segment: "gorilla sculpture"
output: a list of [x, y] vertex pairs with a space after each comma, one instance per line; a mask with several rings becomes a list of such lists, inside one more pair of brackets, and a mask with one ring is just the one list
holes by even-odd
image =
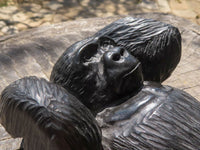
[[[97, 118], [99, 124], [103, 132], [103, 143], [104, 149], [120, 150], [141, 149], [139, 150], [150, 149], [197, 149], [200, 144], [200, 103], [190, 95], [180, 90], [167, 86], [162, 86], [160, 82], [164, 81], [170, 75], [177, 65], [180, 59], [181, 53], [181, 39], [179, 31], [174, 27], [160, 23], [163, 30], [154, 34], [149, 31], [151, 34], [146, 33], [143, 39], [141, 37], [139, 41], [134, 39], [134, 34], [145, 33], [141, 32], [148, 27], [148, 22], [145, 27], [140, 25], [136, 27], [136, 33], [128, 29], [134, 27], [134, 25], [130, 27], [130, 22], [126, 22], [121, 28], [114, 23], [104, 29], [93, 37], [87, 39], [74, 44], [59, 58], [53, 69], [51, 76], [51, 81], [62, 86], [74, 95], [90, 109]], [[120, 44], [116, 42], [126, 37], [124, 30], [129, 33], [132, 32], [127, 39]], [[126, 48], [121, 48], [123, 43], [127, 46], [126, 42], [130, 42], [130, 47]], [[127, 40], [132, 34], [133, 36], [131, 40]], [[137, 19], [141, 22], [147, 20]], [[144, 79], [149, 81], [143, 81], [143, 73]], [[157, 43], [159, 46], [152, 45]], [[139, 42], [140, 40], [144, 40], [143, 42]], [[115, 28], [112, 31], [111, 27]], [[107, 37], [100, 37], [104, 35]]]
[[[162, 82], [170, 76], [180, 60], [181, 54], [181, 37], [178, 29], [170, 25], [149, 19], [143, 19], [128, 17], [127, 18], [121, 19], [107, 26], [98, 32], [92, 37], [86, 39], [76, 43], [69, 47], [58, 60], [54, 66], [50, 79], [53, 82], [60, 85], [69, 91], [85, 104], [94, 114], [111, 105], [117, 105], [133, 95], [139, 89], [141, 84], [140, 79], [135, 81], [135, 78], [141, 78], [141, 75], [138, 75], [138, 71], [142, 68], [144, 80]], [[117, 52], [113, 49], [121, 49], [116, 47], [121, 47], [122, 51], [129, 55], [130, 52], [136, 61], [140, 60], [141, 64], [135, 64], [138, 69], [134, 71], [133, 76], [125, 81], [118, 74], [124, 75], [131, 69], [131, 63], [124, 53]], [[105, 60], [103, 55], [107, 55], [109, 50], [109, 55], [117, 55], [117, 59], [107, 58]], [[79, 57], [86, 57], [87, 59], [82, 62], [78, 59]], [[81, 51], [85, 51], [83, 56], [81, 56]], [[119, 85], [122, 83], [127, 85]], [[127, 51], [123, 50], [127, 48]], [[124, 57], [126, 61], [123, 61]], [[137, 87], [130, 87], [135, 86]]]
[[[181, 36], [179, 30], [174, 26], [157, 21], [150, 19], [146, 19], [130, 17], [125, 17], [127, 18], [120, 19], [112, 23], [104, 28], [98, 32], [93, 36], [89, 38], [76, 43], [69, 47], [64, 54], [60, 58], [55, 65], [56, 70], [62, 69], [65, 71], [59, 71], [58, 75], [59, 74], [63, 74], [66, 70], [62, 68], [62, 57], [65, 61], [65, 57], [70, 56], [70, 53], [79, 49], [84, 45], [86, 45], [92, 38], [97, 39], [103, 36], [107, 36], [114, 40], [117, 45], [123, 47], [135, 57], [142, 63], [143, 76], [145, 81], [151, 81], [162, 82], [168, 78], [174, 70], [179, 62], [181, 57]], [[55, 69], [54, 69], [52, 75], [56, 74]]]
[[93, 116], [89, 110], [72, 95], [65, 90], [61, 87], [55, 84], [49, 82], [44, 79], [40, 79], [35, 77], [27, 77], [22, 79], [18, 80], [6, 87], [2, 93], [1, 97], [0, 108], [0, 120], [1, 124], [5, 127], [6, 131], [15, 138], [18, 137], [23, 137], [24, 141], [23, 148], [26, 150], [95, 150], [102, 150], [101, 141], [101, 133], [99, 128]]
[[[200, 111], [200, 103], [194, 98], [188, 94], [178, 89], [167, 86], [162, 86], [160, 82], [147, 81], [143, 81], [143, 76], [140, 62], [124, 48], [120, 47], [111, 39], [106, 37], [87, 39], [84, 45], [78, 43], [76, 48], [72, 47], [73, 51], [70, 49], [65, 52], [60, 58], [54, 67], [51, 77], [52, 82], [59, 84], [78, 97], [78, 99], [92, 111], [98, 121], [103, 134], [103, 145], [105, 150], [126, 150], [137, 149], [141, 150], [148, 149], [167, 149], [180, 150], [197, 149], [200, 144], [200, 119], [199, 115]], [[172, 55], [171, 57], [176, 57], [176, 55]]]
[[[42, 79], [32, 78], [25, 78], [15, 82], [6, 88], [2, 94], [0, 104], [0, 120], [3, 125], [10, 134], [15, 137], [24, 137], [24, 149], [31, 149], [102, 149], [101, 142], [101, 134], [95, 121], [94, 117], [95, 115], [103, 132], [103, 145], [105, 150], [110, 149], [116, 150], [145, 149], [194, 149], [199, 147], [199, 129], [200, 117], [198, 117], [199, 111], [199, 102], [189, 95], [180, 90], [169, 87], [163, 86], [160, 83], [170, 76], [180, 60], [181, 52], [181, 37], [178, 29], [172, 26], [152, 20], [132, 18], [129, 17], [115, 22], [100, 31], [92, 37], [76, 43], [67, 49], [54, 66], [50, 79], [54, 83], [50, 83]], [[27, 123], [30, 128], [24, 128]], [[144, 82], [144, 80], [149, 80], [149, 82]], [[77, 101], [80, 100], [84, 105]]]

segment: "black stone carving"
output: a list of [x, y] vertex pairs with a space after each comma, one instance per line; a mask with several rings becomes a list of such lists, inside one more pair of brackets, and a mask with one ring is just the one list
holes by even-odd
[[[77, 51], [83, 46], [93, 39], [97, 39], [103, 36], [107, 36], [113, 39], [117, 45], [123, 47], [127, 50], [142, 63], [142, 68], [143, 72], [144, 80], [148, 81], [152, 81], [161, 82], [168, 78], [176, 67], [180, 60], [181, 54], [181, 36], [177, 28], [171, 25], [150, 19], [135, 18], [131, 17], [128, 17], [118, 20], [107, 26], [95, 34], [94, 36], [76, 43], [69, 47], [66, 51], [60, 58], [54, 68], [58, 68], [56, 70], [60, 70], [57, 74], [63, 74], [68, 71], [65, 70], [61, 71], [63, 65], [58, 63], [63, 62], [69, 55], [72, 51], [73, 53]], [[54, 70], [53, 71], [53, 77], [56, 72]], [[62, 85], [65, 83], [61, 83]]]
[[18, 80], [11, 84], [3, 91], [1, 96], [0, 111], [0, 119], [1, 123], [5, 128], [7, 132], [15, 138], [18, 137], [24, 137], [24, 149], [27, 150], [94, 150], [101, 150], [101, 133], [95, 120], [93, 116], [87, 108], [77, 100], [74, 96], [69, 93], [64, 89], [52, 83], [47, 82], [45, 79], [41, 79], [34, 77], [29, 77]]
[[161, 82], [168, 78], [176, 67], [180, 60], [181, 52], [181, 37], [178, 29], [170, 25], [153, 20], [145, 19], [140, 19], [128, 17], [117, 21], [109, 25], [91, 37], [76, 43], [69, 47], [58, 60], [53, 69], [50, 79], [52, 83], [47, 82], [46, 80], [33, 77], [21, 79], [8, 86], [2, 93], [0, 104], [0, 120], [2, 124], [13, 137], [24, 137], [24, 149], [59, 149], [78, 149], [99, 150], [103, 149], [101, 143], [101, 132], [94, 118], [97, 114], [97, 119], [103, 134], [103, 145], [105, 150], [109, 149], [113, 150], [148, 149], [198, 149], [200, 142], [200, 117], [198, 117], [200, 110], [200, 103], [190, 95], [180, 90], [170, 87], [161, 85]]
[[[144, 80], [156, 81], [159, 82], [163, 81], [169, 77], [179, 62], [181, 55], [181, 37], [178, 29], [170, 25], [149, 19], [142, 19], [127, 17], [128, 18], [121, 19], [107, 26], [92, 37], [76, 43], [66, 50], [56, 63], [53, 69], [50, 80], [62, 86], [73, 94], [95, 114], [99, 112], [106, 107], [117, 105], [133, 95], [139, 89], [142, 82], [140, 70], [142, 65]], [[104, 55], [107, 55], [108, 51], [114, 55], [119, 47], [126, 47], [121, 50], [126, 53], [125, 55], [119, 51], [118, 58], [111, 61], [111, 57], [109, 61], [104, 61]], [[120, 77], [126, 74], [135, 67], [136, 65], [138, 69], [134, 71], [130, 77], [125, 81]], [[86, 51], [82, 57], [87, 57], [88, 59], [82, 62], [80, 58], [81, 56], [81, 51]], [[130, 52], [136, 61], [136, 62], [129, 56], [126, 59], [126, 54], [129, 54]], [[119, 85], [122, 83], [127, 85]], [[126, 61], [123, 61], [124, 57]], [[120, 64], [117, 66], [114, 64]], [[141, 61], [141, 66], [139, 64]], [[118, 74], [123, 74], [119, 76]], [[133, 62], [129, 61], [133, 60]]]
[[[103, 143], [104, 149], [120, 150], [141, 149], [197, 149], [199, 145], [200, 130], [200, 117], [198, 117], [200, 109], [200, 103], [190, 95], [180, 90], [171, 87], [163, 86], [159, 83], [168, 78], [179, 62], [181, 54], [181, 37], [177, 28], [168, 25], [150, 20], [127, 18], [118, 21], [106, 27], [92, 37], [74, 44], [63, 54], [55, 65], [51, 77], [51, 81], [61, 85], [75, 95], [95, 114], [106, 107], [110, 107], [97, 115], [98, 122], [103, 132]], [[124, 91], [130, 90], [130, 94], [118, 94], [117, 89], [122, 90], [115, 85], [120, 85], [121, 79], [116, 79], [113, 83], [114, 76], [105, 82], [110, 86], [96, 86], [99, 81], [104, 85], [105, 80], [99, 80], [99, 70], [103, 70], [103, 78], [109, 79], [109, 77], [112, 73], [117, 75], [124, 72], [121, 67], [116, 69], [112, 63], [109, 65], [100, 60], [104, 60], [104, 55], [111, 51], [113, 55], [116, 48], [124, 46], [137, 62], [128, 64], [130, 68], [134, 68], [134, 66], [138, 66], [132, 75], [136, 73], [136, 78], [131, 79], [127, 78], [127, 84], [123, 84]], [[89, 51], [96, 51], [87, 57], [85, 72], [92, 76], [87, 76], [83, 75], [78, 72], [82, 65], [81, 63], [74, 64], [77, 55], [82, 49]], [[120, 63], [124, 56], [119, 52], [117, 58], [112, 57], [115, 63]], [[135, 83], [138, 85], [132, 92], [130, 88], [125, 88]], [[148, 80], [151, 82], [144, 82], [144, 87], [141, 83], [143, 82], [142, 74], [144, 74], [144, 80]], [[104, 71], [109, 66], [111, 72]], [[106, 43], [106, 49], [102, 48], [104, 44], [97, 43]], [[114, 85], [114, 91], [108, 88], [113, 87], [109, 85]], [[81, 93], [88, 94], [86, 99]], [[73, 78], [75, 74], [79, 74], [78, 78]], [[95, 43], [99, 46], [90, 46]], [[141, 72], [140, 66], [144, 72]], [[101, 36], [109, 36], [104, 38]], [[72, 76], [70, 72], [74, 72]], [[89, 88], [84, 86], [89, 85]], [[110, 38], [114, 40], [107, 40]], [[157, 83], [150, 81], [156, 81]]]

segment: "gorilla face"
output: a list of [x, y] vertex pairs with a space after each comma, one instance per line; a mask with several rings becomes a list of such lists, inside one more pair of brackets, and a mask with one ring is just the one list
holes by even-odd
[[124, 98], [131, 96], [141, 88], [143, 80], [140, 62], [126, 50], [124, 48], [117, 46], [115, 42], [111, 39], [107, 37], [99, 37], [101, 38], [92, 39], [88, 40], [84, 45], [79, 48], [76, 47], [76, 51], [68, 50], [61, 56], [55, 65], [52, 72], [51, 76], [51, 80], [55, 83], [59, 84], [71, 92], [91, 110], [94, 114], [100, 111], [106, 107], [116, 105], [124, 101]]

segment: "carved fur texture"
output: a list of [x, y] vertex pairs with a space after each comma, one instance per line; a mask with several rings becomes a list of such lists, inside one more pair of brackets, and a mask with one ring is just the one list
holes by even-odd
[[73, 96], [66, 91], [66, 90], [55, 84], [48, 82], [44, 79], [33, 77], [27, 77], [16, 81], [5, 88], [1, 95], [0, 106], [0, 120], [1, 124], [5, 127], [6, 131], [14, 137], [24, 137], [24, 150], [63, 150], [65, 149], [70, 150], [101, 150], [101, 133], [95, 120], [93, 116], [87, 108], [82, 104]]
[[157, 83], [150, 82], [135, 96], [130, 99], [126, 102], [118, 106], [106, 109], [97, 116], [98, 121], [102, 130], [103, 136], [103, 145], [106, 150], [194, 150], [199, 149], [200, 141], [200, 103], [194, 98], [188, 94], [178, 89], [167, 86], [163, 86]]

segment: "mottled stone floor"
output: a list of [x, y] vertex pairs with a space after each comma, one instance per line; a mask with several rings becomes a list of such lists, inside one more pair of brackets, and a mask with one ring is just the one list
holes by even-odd
[[[34, 0], [38, 3], [29, 3], [24, 0], [24, 2], [17, 5], [17, 4], [9, 1], [8, 6], [0, 7], [0, 35], [6, 35], [16, 33], [23, 30], [40, 26], [45, 25], [77, 19], [81, 18], [102, 17], [106, 17], [116, 15], [124, 15], [145, 12], [157, 12], [170, 13], [179, 16], [183, 17], [190, 20], [195, 23], [200, 24], [200, 0], [103, 0], [99, 1], [95, 0], [46, 0]], [[23, 0], [17, 0], [22, 2]]]

